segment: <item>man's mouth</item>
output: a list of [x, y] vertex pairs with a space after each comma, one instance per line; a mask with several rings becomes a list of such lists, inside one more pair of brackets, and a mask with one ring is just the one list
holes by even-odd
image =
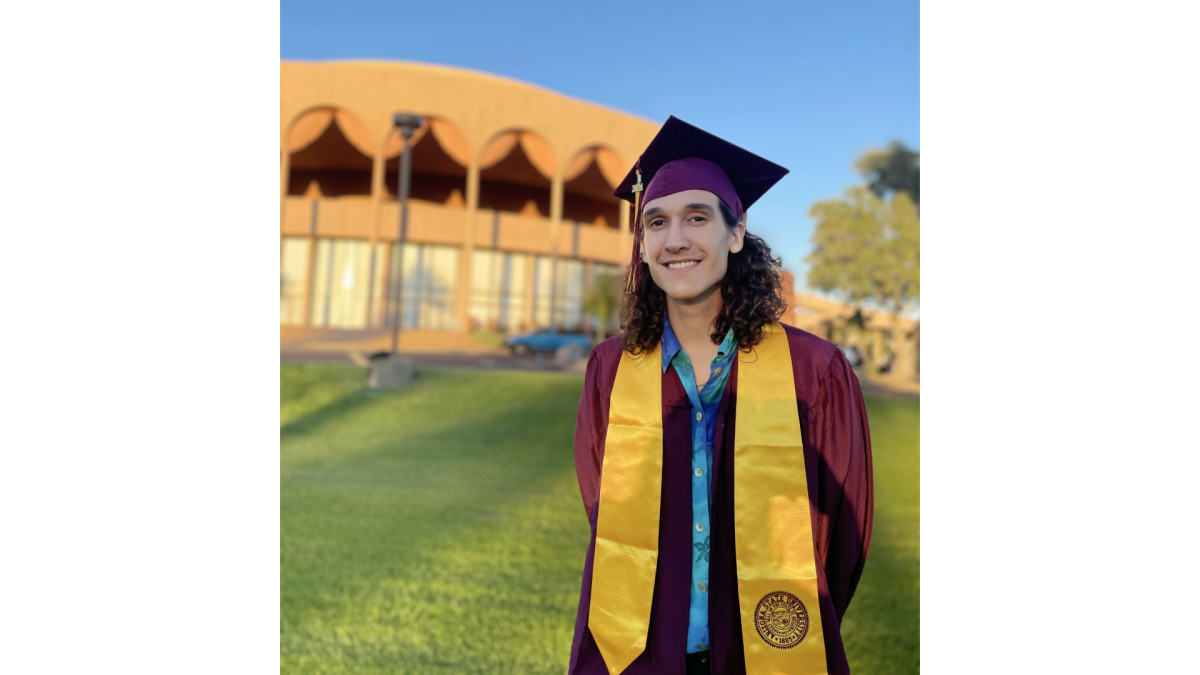
[[689, 260], [685, 261], [679, 261], [667, 263], [665, 266], [674, 270], [681, 270], [690, 268], [698, 264], [699, 261], [693, 260]]

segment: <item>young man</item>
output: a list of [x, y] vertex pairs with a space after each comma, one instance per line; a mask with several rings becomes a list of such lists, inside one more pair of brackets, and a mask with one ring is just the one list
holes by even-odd
[[591, 529], [569, 674], [742, 675], [850, 673], [838, 628], [863, 570], [873, 521], [870, 440], [859, 383], [840, 349], [818, 337], [777, 322], [787, 304], [778, 266], [766, 244], [745, 229], [745, 210], [788, 171], [671, 116], [615, 194], [635, 204], [635, 245], [622, 312], [623, 335], [604, 341], [591, 355], [578, 412], [575, 446], [578, 479]]

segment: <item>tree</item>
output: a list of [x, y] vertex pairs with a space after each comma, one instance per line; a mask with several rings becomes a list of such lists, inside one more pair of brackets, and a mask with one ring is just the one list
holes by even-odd
[[890, 195], [901, 192], [907, 193], [914, 204], [919, 206], [920, 180], [920, 155], [897, 141], [890, 144], [887, 149], [868, 152], [855, 161], [854, 167], [858, 173], [868, 180], [868, 186], [877, 197], [884, 198]]
[[596, 275], [585, 291], [583, 309], [596, 318], [598, 323], [595, 343], [599, 344], [605, 338], [609, 322], [619, 306], [624, 288], [624, 275], [603, 272]]
[[808, 282], [811, 287], [841, 295], [846, 301], [858, 307], [869, 304], [891, 314], [896, 362], [892, 372], [911, 377], [916, 375], [915, 349], [899, 328], [901, 316], [919, 302], [919, 260], [920, 232], [917, 206], [905, 191], [896, 192], [890, 201], [885, 201], [863, 185], [848, 188], [843, 197], [819, 202], [811, 209], [810, 214], [817, 222], [813, 235], [814, 251], [805, 259], [809, 266]]

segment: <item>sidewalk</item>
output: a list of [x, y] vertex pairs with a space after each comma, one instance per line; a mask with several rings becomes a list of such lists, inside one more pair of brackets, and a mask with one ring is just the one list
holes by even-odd
[[[386, 329], [364, 330], [345, 330], [280, 326], [280, 352], [296, 355], [306, 353], [327, 358], [332, 354], [359, 353], [368, 356], [379, 351], [391, 351], [392, 332]], [[503, 350], [481, 343], [463, 332], [411, 330], [401, 332], [399, 344], [401, 353], [432, 353], [486, 355], [506, 354], [508, 350]]]
[[[404, 331], [400, 337], [400, 353], [417, 356], [416, 364], [437, 367], [493, 368], [530, 370], [561, 370], [551, 358], [513, 357], [508, 350], [485, 345], [467, 334], [444, 331]], [[280, 351], [282, 360], [353, 363], [366, 367], [370, 354], [391, 351], [391, 332], [387, 330], [345, 330], [287, 327], [281, 327]], [[920, 398], [920, 382], [888, 376], [870, 376], [856, 370], [863, 393], [868, 396]], [[583, 359], [565, 370], [583, 373], [586, 368], [587, 359]]]

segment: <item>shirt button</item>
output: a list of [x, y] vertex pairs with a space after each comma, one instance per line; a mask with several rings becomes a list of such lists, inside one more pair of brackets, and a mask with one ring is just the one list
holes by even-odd
[[694, 472], [696, 477], [703, 477], [704, 473], [704, 469], [701, 467], [696, 467]]
[[720, 375], [722, 371], [722, 368], [719, 367], [714, 370], [714, 375]]
[[701, 421], [703, 417], [703, 413], [701, 411], [697, 411], [695, 415], [695, 417], [697, 421]]
[[701, 522], [697, 522], [695, 525], [697, 532], [703, 532], [704, 530], [704, 524]]
[[708, 645], [702, 642], [697, 644], [698, 649], [703, 651], [708, 649]]
[[707, 585], [703, 582], [699, 582], [697, 585], [698, 590], [702, 593], [706, 593], [707, 589]]

